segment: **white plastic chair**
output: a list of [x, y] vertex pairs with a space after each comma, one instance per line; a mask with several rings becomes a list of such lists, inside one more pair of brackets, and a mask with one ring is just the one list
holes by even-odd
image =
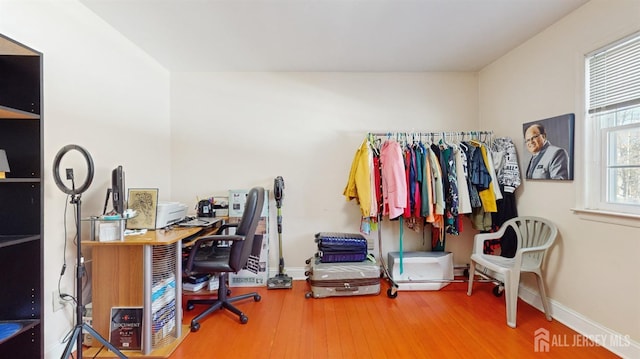
[[[496, 273], [503, 278], [505, 292], [507, 325], [516, 328], [517, 300], [521, 272], [530, 272], [536, 275], [540, 295], [547, 320], [552, 320], [544, 283], [541, 266], [545, 255], [548, 249], [553, 243], [557, 236], [558, 231], [556, 226], [547, 219], [529, 216], [524, 216], [511, 219], [505, 222], [501, 228], [496, 233], [483, 233], [475, 235], [473, 251], [471, 257], [467, 295], [471, 296], [474, 277], [477, 269], [476, 264]], [[483, 243], [488, 240], [502, 238], [509, 226], [513, 229], [517, 238], [517, 249], [514, 258], [483, 254]], [[477, 271], [482, 275], [487, 275], [486, 272]]]

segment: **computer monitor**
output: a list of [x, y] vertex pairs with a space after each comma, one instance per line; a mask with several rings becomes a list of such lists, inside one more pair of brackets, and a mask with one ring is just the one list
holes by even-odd
[[125, 210], [125, 193], [126, 189], [125, 184], [125, 176], [123, 167], [120, 165], [112, 170], [112, 181], [111, 185], [113, 210], [117, 213], [122, 215]]

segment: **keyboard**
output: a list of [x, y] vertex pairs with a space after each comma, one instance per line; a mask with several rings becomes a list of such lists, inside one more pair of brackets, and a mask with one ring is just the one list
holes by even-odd
[[179, 223], [179, 226], [190, 227], [205, 227], [210, 226], [215, 223], [221, 220], [221, 218], [211, 217], [199, 217], [183, 222]]

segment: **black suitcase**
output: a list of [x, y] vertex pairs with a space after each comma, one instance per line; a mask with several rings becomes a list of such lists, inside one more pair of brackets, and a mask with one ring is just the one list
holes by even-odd
[[315, 240], [318, 247], [318, 251], [316, 255], [322, 263], [347, 262], [357, 262], [364, 261], [367, 257], [367, 251], [368, 245], [365, 237], [358, 233], [324, 232], [320, 232], [315, 235]]

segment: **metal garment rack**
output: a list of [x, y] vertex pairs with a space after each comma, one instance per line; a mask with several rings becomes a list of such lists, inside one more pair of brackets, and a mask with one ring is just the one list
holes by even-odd
[[[458, 141], [473, 140], [490, 143], [493, 136], [493, 131], [440, 131], [436, 132], [409, 131], [393, 132], [368, 132], [367, 138], [375, 137], [378, 139], [392, 139], [400, 141], [414, 142], [426, 139], [433, 142], [441, 138], [445, 144], [454, 140]], [[390, 285], [386, 295], [390, 298], [396, 298], [399, 287], [399, 283], [441, 283], [468, 282], [468, 279], [454, 279], [406, 281], [393, 280], [384, 258], [382, 247], [382, 240], [381, 227], [383, 218], [379, 212], [377, 230], [378, 240], [379, 256], [383, 273]], [[503, 284], [496, 279], [482, 275], [481, 279], [475, 281], [496, 283], [498, 289], [503, 288]], [[469, 266], [461, 267], [465, 272], [465, 276], [474, 275], [468, 271]], [[501, 294], [502, 290], [494, 290], [495, 295]]]
[[488, 131], [484, 130], [482, 131], [441, 131], [433, 132], [411, 131], [378, 132], [369, 132], [368, 137], [374, 137], [401, 140], [406, 140], [411, 139], [412, 141], [421, 140], [424, 138], [431, 140], [432, 143], [437, 139], [442, 139], [445, 141], [454, 139], [463, 141], [467, 139], [485, 141], [490, 140], [493, 136], [493, 131]]

